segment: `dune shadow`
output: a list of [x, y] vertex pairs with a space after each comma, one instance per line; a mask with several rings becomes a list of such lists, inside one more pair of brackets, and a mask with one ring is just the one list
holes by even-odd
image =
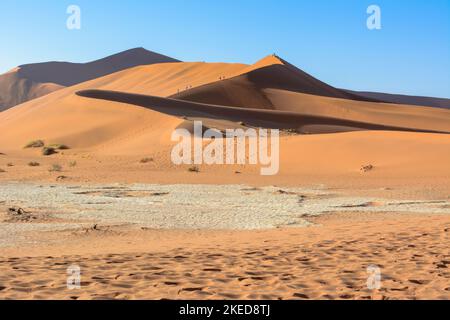
[[128, 93], [115, 91], [97, 90], [85, 90], [75, 93], [82, 97], [111, 101], [139, 106], [169, 115], [177, 117], [196, 119], [209, 119], [226, 121], [238, 123], [247, 127], [256, 127], [276, 129], [294, 129], [301, 133], [329, 133], [368, 130], [400, 131], [411, 132], [442, 133], [450, 133], [441, 131], [427, 130], [397, 126], [389, 126], [373, 123], [353, 121], [340, 118], [327, 117], [323, 116], [315, 116], [294, 112], [270, 110], [252, 109], [214, 105], [146, 95]]

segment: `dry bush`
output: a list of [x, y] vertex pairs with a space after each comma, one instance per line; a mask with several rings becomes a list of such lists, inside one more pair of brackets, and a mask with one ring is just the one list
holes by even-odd
[[199, 167], [194, 165], [194, 166], [189, 167], [188, 170], [189, 172], [193, 172], [197, 173], [200, 172], [200, 171]]
[[141, 158], [140, 163], [146, 163], [153, 162], [154, 160], [153, 158], [147, 157], [142, 159]]
[[31, 141], [23, 148], [39, 148], [44, 147], [45, 144], [43, 140], [33, 140], [35, 141]]
[[70, 149], [70, 147], [64, 144], [52, 144], [48, 146], [56, 150], [66, 150]]
[[48, 170], [51, 172], [61, 172], [62, 170], [62, 166], [58, 164], [53, 164], [51, 168]]
[[51, 147], [44, 147], [42, 150], [42, 155], [47, 156], [55, 154], [56, 152], [55, 148]]

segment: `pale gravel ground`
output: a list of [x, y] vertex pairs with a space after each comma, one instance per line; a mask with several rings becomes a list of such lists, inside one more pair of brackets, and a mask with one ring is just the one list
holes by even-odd
[[45, 185], [26, 183], [3, 183], [0, 187], [0, 210], [5, 211], [8, 207], [19, 206], [31, 212], [35, 211], [44, 212], [62, 221], [35, 223], [0, 223], [0, 246], [26, 241], [26, 233], [34, 231], [75, 230], [91, 226], [95, 223], [106, 225], [134, 225], [140, 227], [163, 229], [225, 229], [244, 230], [267, 229], [286, 226], [302, 227], [310, 225], [305, 216], [317, 215], [333, 212], [397, 212], [450, 214], [450, 201], [421, 201], [389, 200], [360, 197], [350, 197], [333, 193], [321, 188], [304, 189], [298, 188], [283, 188], [281, 193], [278, 187], [253, 188], [237, 185], [145, 185], [141, 184], [127, 185], [114, 184], [94, 186]]

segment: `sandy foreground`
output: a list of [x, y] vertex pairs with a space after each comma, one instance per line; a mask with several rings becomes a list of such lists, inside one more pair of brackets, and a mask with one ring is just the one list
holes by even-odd
[[[193, 185], [107, 184], [95, 185], [4, 182], [0, 191], [1, 220], [0, 245], [0, 298], [5, 299], [450, 299], [450, 255], [448, 246], [450, 229], [450, 199], [403, 200], [374, 196], [351, 195], [324, 187], [305, 188], [253, 187], [242, 185]], [[67, 289], [67, 268], [74, 265], [81, 267], [81, 289]], [[369, 266], [379, 267], [381, 274], [381, 289], [368, 290]], [[14, 207], [26, 210], [20, 214], [7, 210]]]

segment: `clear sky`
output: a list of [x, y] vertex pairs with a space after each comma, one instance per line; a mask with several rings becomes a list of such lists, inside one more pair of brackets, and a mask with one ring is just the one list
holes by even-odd
[[[308, 1], [294, 0], [110, 0], [0, 0], [0, 72], [4, 72], [20, 64], [53, 60], [80, 62], [85, 62], [134, 47], [141, 47], [186, 61], [216, 61], [252, 63], [269, 54], [275, 53], [305, 71], [334, 86], [352, 89], [445, 97], [450, 98], [450, 0], [314, 0]], [[366, 27], [367, 9], [373, 3], [381, 8], [382, 30], [370, 30]], [[67, 7], [73, 3], [81, 8], [81, 30], [70, 30], [66, 29]]]

